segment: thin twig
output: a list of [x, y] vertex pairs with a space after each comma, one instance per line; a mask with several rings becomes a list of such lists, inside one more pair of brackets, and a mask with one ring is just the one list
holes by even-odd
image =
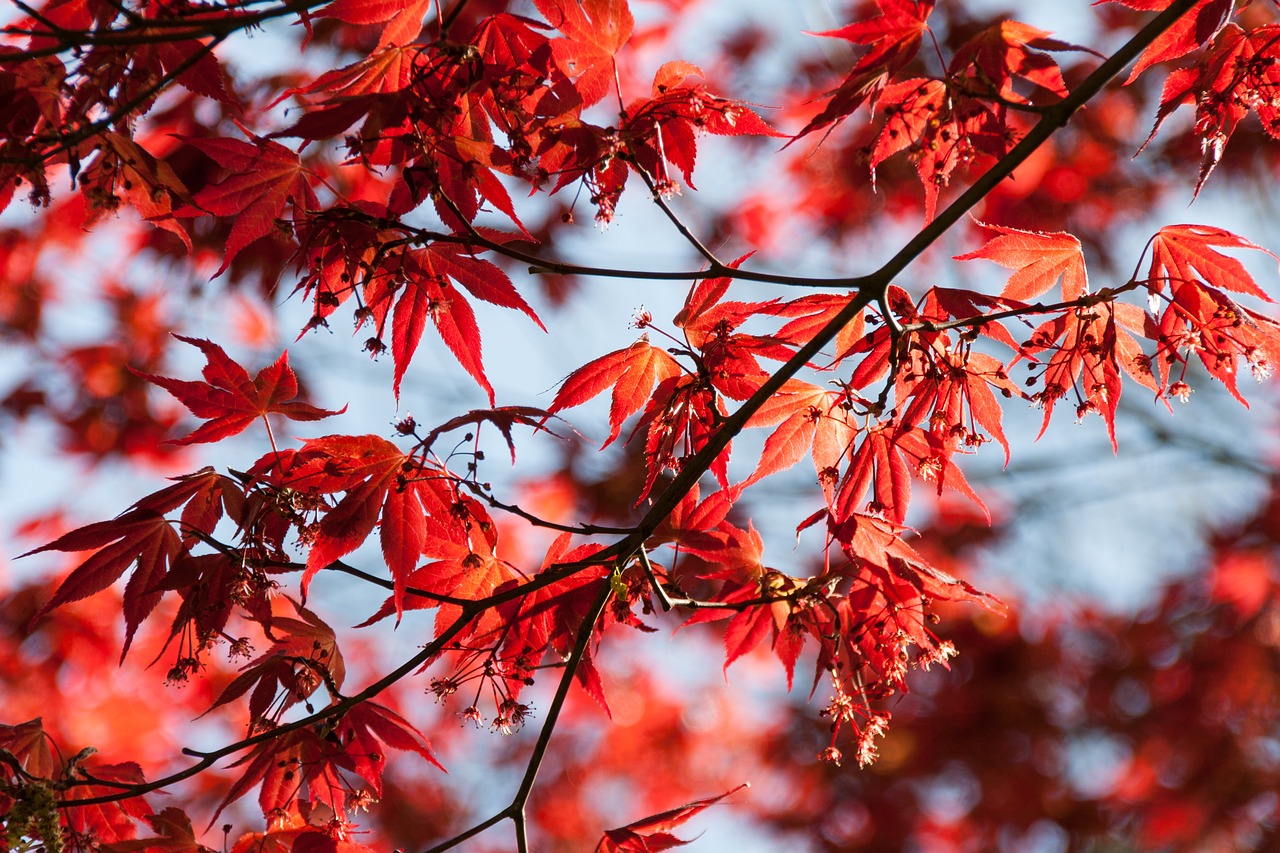
[[527, 828], [525, 809], [560, 713], [578, 669], [585, 655], [596, 625], [613, 590], [607, 581], [601, 581], [601, 589], [579, 628], [575, 643], [562, 675], [520, 785], [510, 804], [502, 810], [459, 834], [429, 849], [424, 853], [443, 853], [508, 818], [514, 822], [518, 853], [528, 853]]
[[642, 546], [637, 553], [638, 560], [654, 592], [658, 596], [660, 604], [664, 612], [670, 612], [674, 604], [662, 584], [657, 579], [647, 554], [647, 550]]
[[510, 808], [516, 827], [518, 853], [528, 853], [527, 842], [524, 838], [525, 808], [548, 747], [560, 713], [566, 701], [569, 690], [588, 649], [596, 624], [603, 612], [612, 593], [612, 586], [606, 581], [602, 581], [600, 589], [580, 627], [572, 651], [534, 748], [519, 788]]
[[682, 236], [711, 266], [711, 271], [717, 271], [722, 273], [731, 269], [728, 265], [721, 262], [713, 252], [698, 238], [694, 234], [675, 213], [660, 192], [651, 177], [646, 171], [635, 164], [636, 170], [647, 187], [654, 202]]

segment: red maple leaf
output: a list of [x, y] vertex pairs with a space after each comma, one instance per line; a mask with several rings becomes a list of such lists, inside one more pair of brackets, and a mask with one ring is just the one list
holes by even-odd
[[[938, 494], [945, 488], [958, 492], [986, 512], [986, 507], [968, 483], [959, 467], [952, 462], [951, 456], [955, 449], [954, 441], [918, 427], [896, 427], [891, 424], [883, 424], [866, 432], [862, 441], [852, 453], [849, 466], [832, 505], [837, 519], [843, 519], [867, 509], [897, 524], [903, 523], [910, 500], [912, 476], [935, 483]], [[863, 505], [869, 491], [873, 500]]]
[[[553, 652], [562, 659], [571, 653], [578, 630], [596, 595], [598, 581], [608, 572], [605, 567], [576, 573], [498, 606], [502, 616], [503, 653], [511, 659], [523, 662], [524, 669], [515, 666], [506, 682], [514, 697], [525, 684], [522, 676], [532, 674], [530, 667], [538, 665], [547, 653]], [[553, 541], [544, 558], [540, 573], [588, 559], [603, 547], [595, 543], [569, 548], [571, 534], [563, 533]], [[518, 585], [520, 580], [507, 581], [506, 587]]]
[[223, 262], [214, 276], [225, 271], [238, 253], [251, 243], [274, 232], [287, 206], [291, 205], [296, 213], [320, 208], [311, 186], [309, 172], [302, 166], [297, 153], [271, 140], [253, 137], [249, 143], [220, 137], [200, 138], [183, 136], [183, 141], [198, 149], [229, 171], [228, 176], [219, 183], [205, 187], [196, 194], [193, 209], [184, 209], [181, 214], [212, 214], [233, 219]]
[[1246, 32], [1234, 24], [1227, 24], [1220, 31], [1211, 48], [1198, 63], [1173, 71], [1166, 80], [1154, 125], [1143, 149], [1156, 136], [1166, 118], [1184, 104], [1195, 104], [1194, 134], [1200, 141], [1203, 156], [1195, 190], [1197, 195], [1218, 163], [1237, 126], [1252, 110], [1256, 112], [1264, 130], [1274, 138], [1280, 135], [1280, 110], [1269, 95], [1280, 85], [1280, 72], [1275, 61], [1280, 55], [1280, 27], [1268, 26]]
[[690, 843], [670, 834], [668, 830], [680, 825], [726, 797], [750, 785], [745, 783], [720, 795], [690, 802], [682, 806], [647, 817], [622, 827], [606, 831], [595, 849], [595, 853], [655, 853]]
[[951, 174], [979, 153], [998, 158], [1012, 148], [1021, 133], [1006, 121], [1006, 107], [954, 91], [947, 81], [938, 79], [912, 78], [886, 85], [879, 97], [884, 119], [872, 148], [869, 163], [874, 185], [878, 165], [893, 156], [904, 152], [914, 163], [925, 193], [925, 219], [930, 220], [934, 215], [940, 189], [948, 185]]
[[185, 504], [183, 519], [194, 530], [209, 532], [222, 515], [203, 506], [214, 501], [214, 495], [226, 480], [208, 468], [198, 473], [179, 478], [177, 483], [142, 499], [115, 519], [78, 528], [22, 556], [53, 550], [66, 552], [95, 551], [64, 580], [47, 604], [35, 614], [33, 622], [57, 607], [89, 597], [109, 587], [133, 566], [135, 570], [125, 588], [123, 602], [126, 630], [121, 659], [127, 654], [137, 627], [153, 610], [165, 593], [163, 582], [169, 569], [190, 546], [187, 535], [180, 536], [164, 515]]
[[1064, 232], [1044, 233], [1027, 231], [979, 222], [980, 226], [1000, 234], [977, 250], [956, 256], [956, 260], [987, 259], [1014, 271], [1000, 297], [1020, 301], [1028, 301], [1036, 298], [1054, 286], [1061, 278], [1063, 299], [1068, 301], [1080, 298], [1088, 292], [1088, 282], [1080, 240]]
[[335, 0], [315, 14], [340, 20], [346, 23], [364, 26], [383, 24], [376, 49], [408, 44], [421, 33], [423, 19], [429, 12], [433, 0]]
[[950, 73], [978, 85], [975, 94], [990, 93], [1004, 100], [1021, 103], [1028, 101], [1014, 90], [1014, 80], [1019, 79], [1064, 98], [1068, 93], [1058, 62], [1041, 51], [1084, 50], [1080, 47], [1050, 37], [1050, 33], [1017, 21], [1005, 20], [990, 26], [970, 39], [956, 51], [949, 64]]
[[158, 836], [103, 845], [100, 849], [105, 853], [188, 853], [211, 853], [211, 849], [199, 844], [189, 816], [181, 809], [173, 806], [163, 809], [160, 813], [147, 816], [144, 820]]
[[889, 80], [915, 58], [928, 27], [927, 21], [934, 7], [934, 0], [876, 0], [881, 14], [840, 28], [814, 34], [825, 37], [839, 38], [868, 47], [842, 83], [830, 93], [830, 99], [824, 109], [793, 138], [798, 139], [816, 130], [844, 119], [868, 101], [874, 106], [881, 90]]
[[16, 761], [16, 766], [34, 778], [52, 778], [56, 769], [51, 751], [49, 737], [44, 731], [42, 718], [38, 717], [16, 725], [0, 725], [0, 747]]
[[365, 701], [354, 706], [343, 715], [334, 730], [342, 747], [344, 765], [349, 764], [352, 770], [367, 782], [375, 795], [381, 797], [383, 792], [382, 777], [387, 759], [383, 746], [415, 753], [440, 770], [445, 769], [436, 759], [425, 736], [406, 720], [391, 709], [371, 701]]
[[1269, 302], [1271, 298], [1259, 287], [1240, 261], [1216, 250], [1220, 248], [1248, 249], [1265, 252], [1275, 258], [1273, 253], [1224, 229], [1200, 225], [1174, 225], [1163, 227], [1151, 240], [1152, 260], [1145, 284], [1155, 295], [1203, 281], [1213, 287], [1250, 295]]
[[395, 585], [393, 600], [397, 614], [403, 607], [405, 583], [431, 542], [441, 539], [464, 540], [451, 513], [456, 498], [450, 485], [452, 479], [446, 472], [425, 467], [420, 460], [406, 455], [394, 444], [376, 435], [348, 436], [335, 435], [306, 441], [290, 480], [296, 486], [324, 494], [344, 492], [343, 497], [325, 513], [315, 531], [302, 582], [304, 592], [316, 572], [359, 547], [379, 523], [382, 551]]
[[384, 259], [378, 275], [367, 278], [363, 294], [369, 317], [379, 334], [369, 346], [374, 353], [386, 348], [382, 342], [390, 319], [391, 352], [395, 363], [393, 390], [398, 398], [402, 380], [417, 349], [429, 318], [443, 341], [459, 363], [484, 389], [492, 406], [495, 393], [484, 372], [479, 326], [473, 309], [456, 285], [488, 303], [520, 311], [528, 316], [545, 332], [545, 326], [502, 270], [491, 262], [475, 257], [466, 247], [436, 242], [427, 247], [403, 253], [394, 253]]
[[[345, 663], [332, 628], [315, 614], [291, 599], [287, 599], [300, 618], [272, 616], [264, 629], [273, 643], [266, 652], [244, 666], [240, 674], [227, 685], [211, 706], [212, 710], [228, 703], [253, 690], [249, 700], [249, 714], [252, 721], [260, 721], [273, 707], [277, 714], [308, 697], [323, 685], [333, 694], [340, 689], [345, 679]], [[283, 699], [277, 698], [283, 689]]]
[[844, 396], [797, 380], [790, 380], [761, 407], [747, 423], [747, 427], [777, 426], [767, 439], [755, 470], [742, 487], [790, 467], [807, 452], [811, 452], [819, 479], [828, 489], [833, 479], [832, 472], [852, 443], [858, 427], [849, 421], [849, 410], [843, 406]]
[[1046, 431], [1055, 403], [1074, 390], [1078, 418], [1090, 413], [1100, 413], [1106, 422], [1113, 450], [1117, 448], [1114, 421], [1122, 390], [1121, 369], [1131, 373], [1138, 368], [1130, 361], [1121, 361], [1118, 354], [1123, 350], [1120, 341], [1130, 336], [1116, 324], [1115, 304], [1105, 302], [1085, 308], [1078, 308], [1052, 318], [1037, 328], [1022, 348], [1022, 352], [1031, 357], [1046, 351], [1052, 352], [1040, 377], [1044, 388], [1032, 397], [1045, 411], [1039, 436]]
[[[132, 839], [138, 834], [136, 821], [153, 812], [144, 798], [139, 796], [91, 805], [69, 806], [63, 811], [65, 825], [73, 832], [106, 843]], [[82, 766], [92, 778], [102, 783], [75, 787], [75, 798], [82, 799], [105, 797], [131, 787], [145, 784], [145, 778], [140, 766], [134, 762], [106, 763], [91, 759]]]
[[[1158, 63], [1178, 59], [1190, 53], [1211, 39], [1227, 20], [1234, 6], [1233, 0], [1202, 0], [1179, 18], [1147, 47], [1138, 59], [1125, 83], [1130, 84], [1146, 69]], [[1169, 7], [1171, 0], [1112, 0], [1130, 8], [1145, 11], [1158, 11]]]
[[[188, 192], [170, 164], [154, 156], [131, 138], [121, 134], [109, 132], [102, 134], [99, 155], [76, 179], [82, 187], [127, 201], [143, 218], [154, 225], [175, 235], [189, 252], [193, 246], [187, 230], [173, 217], [175, 205], [189, 201]], [[93, 222], [113, 207], [109, 204], [89, 208], [85, 224]]]
[[167, 390], [195, 415], [209, 420], [188, 435], [172, 443], [184, 445], [213, 442], [241, 433], [254, 421], [269, 414], [280, 414], [293, 420], [313, 421], [345, 412], [346, 406], [339, 410], [326, 410], [298, 401], [299, 385], [295, 374], [288, 364], [287, 351], [273, 364], [260, 370], [253, 378], [218, 345], [206, 340], [174, 335], [179, 339], [200, 349], [206, 355], [207, 363], [203, 371], [204, 382], [185, 381], [133, 371], [139, 376]]
[[211, 828], [223, 810], [261, 783], [258, 800], [263, 816], [285, 812], [305, 794], [310, 802], [323, 802], [340, 814], [345, 808], [346, 786], [333, 767], [335, 746], [311, 728], [302, 728], [263, 742], [230, 767], [247, 766], [242, 775], [229, 788], [210, 821]]
[[[466, 542], [433, 541], [430, 554], [442, 558], [428, 563], [408, 574], [403, 585], [426, 591], [430, 594], [463, 600], [475, 600], [485, 597], [507, 582], [523, 578], [518, 570], [495, 554], [493, 543], [480, 536]], [[436, 620], [437, 634], [441, 633], [462, 615], [461, 605], [453, 603], [442, 603], [435, 598], [414, 595], [405, 597], [402, 605], [398, 608], [394, 597], [386, 599], [377, 612], [360, 624], [362, 628], [403, 610], [440, 608]], [[486, 611], [464, 632], [464, 636], [487, 633], [503, 626], [503, 616], [493, 608]]]
[[553, 27], [566, 37], [551, 41], [553, 56], [565, 75], [575, 79], [576, 89], [585, 107], [604, 99], [614, 82], [614, 56], [632, 34], [634, 22], [627, 0], [535, 0], [535, 5]]
[[598, 358], [580, 368], [565, 379], [549, 409], [553, 413], [580, 405], [597, 396], [608, 388], [613, 387], [610, 412], [610, 434], [601, 447], [606, 447], [618, 438], [623, 422], [647, 403], [656, 383], [667, 381], [681, 375], [683, 369], [667, 352], [650, 344], [647, 333], [629, 347]]
[[[699, 78], [704, 76], [701, 69], [687, 62], [675, 61], [663, 65], [655, 75], [651, 98], [636, 101], [627, 106], [622, 132], [630, 152], [632, 165], [656, 179], [660, 193], [674, 191], [675, 186], [668, 176], [668, 163], [677, 168], [689, 186], [693, 186], [692, 178], [697, 152], [697, 136], [704, 132], [725, 136], [757, 135], [778, 137], [786, 135], [772, 129], [753, 111], [740, 103], [713, 95]], [[743, 258], [730, 264], [734, 269]]]

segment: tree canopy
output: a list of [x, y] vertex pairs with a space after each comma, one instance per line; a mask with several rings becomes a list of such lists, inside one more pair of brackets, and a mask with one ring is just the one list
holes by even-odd
[[[1274, 493], [1246, 520], [1223, 521], [1207, 536], [1201, 570], [1171, 583], [1136, 621], [1090, 605], [1029, 621], [975, 578], [976, 551], [1017, 524], [970, 460], [1014, 466], [1031, 441], [1065, 420], [1123, 454], [1125, 422], [1216, 387], [1247, 407], [1244, 378], [1265, 379], [1280, 356], [1275, 253], [1243, 218], [1184, 222], [1159, 217], [1220, 190], [1221, 199], [1269, 186], [1280, 164], [1280, 24], [1273, 4], [1231, 0], [1117, 0], [1078, 11], [1079, 44], [985, 4], [879, 0], [840, 4], [810, 27], [782, 8], [692, 0], [16, 0], [0, 23], [0, 379], [4, 464], [77, 476], [51, 506], [8, 499], [15, 512], [0, 608], [0, 813], [11, 850], [98, 851], [661, 850], [686, 845], [706, 818], [732, 810], [796, 849], [1261, 849], [1276, 842], [1278, 528]], [[1242, 447], [1188, 443], [1216, 464], [1272, 475], [1267, 460]], [[1038, 408], [1036, 430], [1011, 430], [1015, 409]], [[1070, 499], [1053, 483], [1042, 490], [1049, 507]]]

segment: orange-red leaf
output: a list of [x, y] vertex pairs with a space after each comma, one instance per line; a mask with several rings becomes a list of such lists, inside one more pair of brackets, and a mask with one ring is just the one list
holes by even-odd
[[582, 404], [599, 395], [608, 388], [613, 387], [610, 415], [610, 433], [603, 446], [607, 446], [618, 438], [623, 422], [648, 402], [655, 384], [681, 374], [680, 365], [667, 352], [650, 344], [647, 335], [643, 336], [629, 347], [598, 358], [578, 369], [565, 380], [549, 408], [553, 413]]
[[1176, 291], [1180, 286], [1202, 280], [1210, 286], [1253, 296], [1268, 301], [1273, 301], [1257, 284], [1240, 261], [1216, 250], [1220, 248], [1249, 249], [1265, 252], [1275, 258], [1273, 253], [1226, 230], [1210, 226], [1183, 224], [1163, 227], [1152, 240], [1152, 259], [1147, 283], [1156, 293], [1163, 293], [1169, 287]]
[[574, 80], [585, 107], [595, 104], [607, 95], [614, 82], [613, 57], [632, 34], [634, 22], [627, 0], [535, 0], [535, 4], [551, 25], [566, 37], [552, 41], [553, 56], [563, 72]]
[[1032, 300], [1049, 290], [1061, 279], [1064, 300], [1074, 300], [1088, 293], [1088, 282], [1081, 245], [1077, 238], [1064, 232], [1043, 233], [1026, 231], [978, 222], [981, 226], [1000, 234], [977, 250], [956, 256], [956, 260], [986, 259], [1014, 271], [1001, 295], [1005, 298], [1023, 301]]

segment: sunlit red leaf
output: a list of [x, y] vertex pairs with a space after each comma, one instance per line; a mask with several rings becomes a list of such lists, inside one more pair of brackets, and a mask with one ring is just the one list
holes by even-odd
[[647, 403], [656, 384], [680, 375], [681, 369], [678, 363], [662, 349], [652, 346], [645, 335], [625, 350], [619, 350], [592, 361], [577, 370], [564, 381], [549, 409], [552, 413], [583, 404], [612, 386], [613, 390], [610, 412], [610, 433], [603, 446], [607, 446], [618, 438], [623, 422]]
[[706, 809], [749, 785], [744, 783], [720, 795], [691, 802], [683, 806], [656, 814], [616, 829], [607, 830], [596, 848], [596, 853], [653, 853], [690, 843], [670, 835], [668, 831], [684, 823]]
[[1035, 299], [1061, 281], [1063, 299], [1067, 301], [1077, 299], [1088, 292], [1088, 280], [1079, 240], [1070, 234], [1062, 233], [1042, 234], [978, 222], [981, 226], [1000, 234], [978, 250], [956, 256], [956, 260], [984, 259], [993, 261], [1013, 271], [1001, 297], [1025, 302]]

